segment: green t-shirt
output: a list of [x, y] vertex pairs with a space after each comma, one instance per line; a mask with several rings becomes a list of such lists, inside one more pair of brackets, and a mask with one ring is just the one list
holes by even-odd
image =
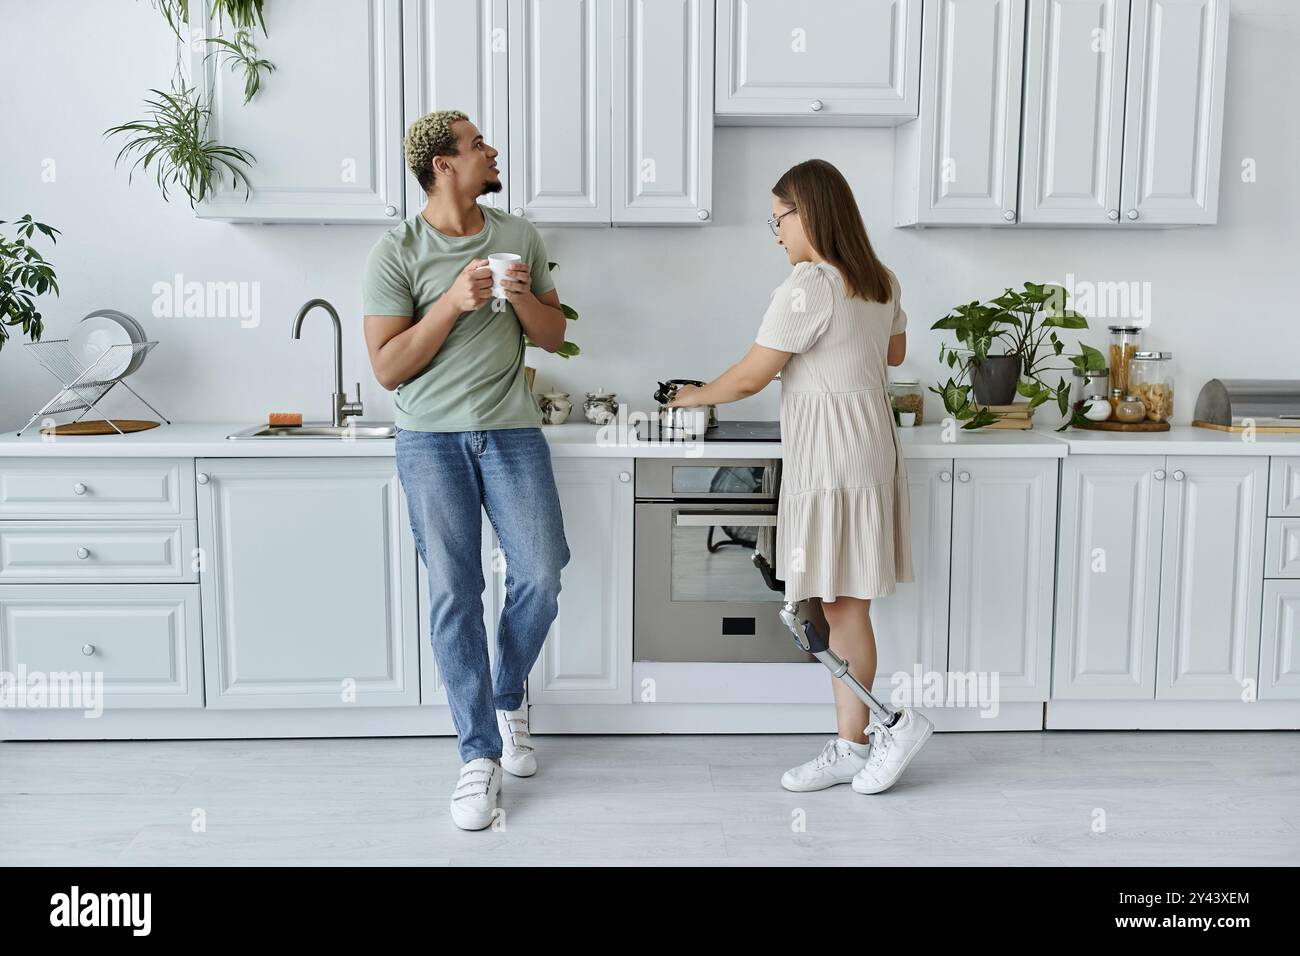
[[[428, 367], [396, 389], [396, 426], [415, 431], [446, 432], [541, 426], [541, 411], [530, 393], [524, 376], [525, 356], [524, 333], [512, 306], [507, 302], [503, 311], [496, 312], [491, 299], [477, 310], [460, 315]], [[423, 317], [470, 260], [494, 253], [517, 253], [529, 264], [533, 291], [537, 296], [553, 290], [543, 241], [533, 225], [524, 219], [481, 204], [485, 224], [481, 232], [460, 238], [439, 233], [418, 213], [386, 233], [375, 245], [367, 260], [363, 283], [364, 314]]]

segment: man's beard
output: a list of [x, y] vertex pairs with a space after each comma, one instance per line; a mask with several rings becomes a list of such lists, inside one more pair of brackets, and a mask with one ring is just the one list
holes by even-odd
[[484, 195], [501, 192], [503, 188], [502, 182], [499, 179], [495, 180], [485, 180], [481, 189], [480, 195]]

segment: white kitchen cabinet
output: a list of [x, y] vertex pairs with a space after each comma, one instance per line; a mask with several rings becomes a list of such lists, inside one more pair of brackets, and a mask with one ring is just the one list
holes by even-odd
[[[254, 34], [259, 54], [277, 67], [251, 102], [243, 104], [243, 72], [227, 68], [225, 56], [208, 57], [204, 43], [193, 43], [192, 72], [197, 86], [213, 89], [209, 135], [219, 143], [249, 151], [255, 160], [247, 174], [253, 187], [249, 197], [226, 176], [197, 210], [199, 217], [237, 221], [369, 223], [397, 223], [404, 213], [401, 0], [317, 0], [311, 3], [274, 4], [266, 12], [269, 35]], [[214, 35], [206, 3], [192, 4], [192, 29], [204, 36]]]
[[874, 686], [876, 694], [884, 699], [892, 692], [895, 674], [903, 673], [910, 678], [919, 666], [924, 675], [946, 671], [948, 653], [951, 528], [953, 500], [953, 462], [949, 459], [916, 459], [907, 462], [914, 581], [899, 583], [893, 595], [872, 601], [870, 612], [877, 648], [877, 667]]
[[[40, 672], [53, 682], [57, 675], [101, 674], [104, 709], [133, 708], [202, 708], [204, 697], [198, 585], [190, 584], [16, 584], [0, 586], [0, 671], [15, 675], [21, 667], [29, 676]], [[95, 690], [93, 676], [75, 684], [82, 694]]]
[[415, 587], [415, 553], [392, 459], [358, 458], [218, 458], [197, 460], [204, 650], [207, 705], [212, 708], [374, 707], [418, 704], [419, 684]]
[[508, 32], [510, 107], [508, 156], [511, 187], [511, 211], [538, 223], [610, 223], [612, 219], [610, 181], [610, 72], [612, 3], [606, 0], [509, 0], [509, 28]]
[[1265, 498], [1269, 459], [1261, 456], [1168, 456], [1167, 465], [1156, 689], [1156, 699], [1242, 699], [1245, 681], [1258, 674], [1265, 537]]
[[1001, 701], [1047, 701], [1051, 651], [1058, 466], [1056, 459], [958, 459], [954, 463], [951, 585], [948, 670], [955, 673], [997, 674]]
[[1052, 697], [1058, 699], [1152, 699], [1155, 695], [1157, 639], [1165, 488], [1168, 483], [1164, 456], [1068, 456], [1062, 464]]
[[1300, 699], [1300, 580], [1266, 580], [1263, 589], [1263, 614], [1258, 695], [1260, 700]]
[[[488, 143], [500, 151], [499, 165], [503, 191], [482, 196], [480, 202], [499, 209], [509, 209], [508, 91], [507, 0], [403, 0], [403, 69], [405, 89], [405, 127], [426, 113], [442, 110], [461, 110], [474, 122]], [[425, 197], [412, 173], [405, 172], [407, 215], [416, 213], [424, 207]]]
[[709, 221], [711, 204], [713, 115], [712, 61], [714, 28], [714, 0], [613, 0], [612, 93], [612, 217], [614, 224], [697, 224]]
[[133, 521], [108, 520], [48, 521], [0, 521], [0, 583], [35, 583], [198, 582], [195, 558], [197, 551], [196, 521], [150, 519]]
[[[420, 701], [423, 705], [447, 706], [448, 699], [432, 649], [431, 614], [427, 567], [417, 556], [418, 574], [417, 581], [417, 603], [419, 616], [421, 689]], [[504, 562], [498, 562], [496, 556], [499, 546], [490, 523], [484, 515], [482, 523], [480, 546], [480, 559], [484, 581], [484, 590], [482, 597], [484, 633], [490, 661], [495, 655], [496, 625], [504, 597]], [[410, 547], [416, 547], [412, 538]]]
[[527, 684], [530, 704], [630, 704], [632, 700], [633, 545], [634, 505], [633, 459], [627, 458], [556, 458], [553, 465], [571, 559], [562, 571], [558, 614]]
[[922, 5], [920, 0], [822, 0], [816, 3], [790, 3], [783, 0], [718, 0], [715, 65], [715, 109], [717, 123], [770, 124], [890, 125], [916, 118], [918, 110], [918, 76]]
[[1282, 517], [1300, 517], [1300, 457], [1291, 457], [1275, 456], [1270, 460], [1269, 497], [1268, 512], [1271, 516]]
[[1226, 70], [1228, 0], [1132, 0], [1128, 63], [1121, 207], [1125, 222], [1155, 221], [1164, 224], [1203, 224], [1216, 222]]
[[1130, 0], [1030, 0], [1027, 16], [1020, 219], [1028, 223], [1073, 224], [1103, 224], [1119, 220], [1121, 166], [1123, 150], [1125, 81], [1128, 52]]
[[895, 225], [1010, 225], [1016, 222], [1025, 12], [1025, 0], [932, 0], [924, 6], [921, 57], [919, 120], [898, 127], [895, 141]]

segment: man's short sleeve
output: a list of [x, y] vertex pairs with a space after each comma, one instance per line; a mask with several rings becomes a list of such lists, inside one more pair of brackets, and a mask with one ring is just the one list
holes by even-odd
[[555, 284], [550, 274], [547, 253], [543, 239], [534, 226], [525, 220], [529, 232], [528, 253], [527, 257], [530, 273], [532, 291], [536, 296], [540, 296], [554, 289]]
[[833, 309], [834, 296], [831, 278], [813, 263], [800, 263], [795, 268], [789, 280], [776, 290], [755, 339], [758, 345], [777, 350], [800, 354], [810, 349], [829, 327]]
[[397, 254], [397, 246], [388, 236], [384, 236], [372, 249], [367, 260], [363, 277], [363, 313], [367, 315], [413, 316], [414, 310], [412, 291], [407, 273]]

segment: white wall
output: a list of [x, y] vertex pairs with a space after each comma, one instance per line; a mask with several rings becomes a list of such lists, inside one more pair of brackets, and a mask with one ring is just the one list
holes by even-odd
[[[532, 350], [541, 385], [561, 385], [577, 397], [597, 385], [615, 389], [635, 409], [649, 409], [656, 380], [674, 377], [712, 378], [745, 353], [769, 296], [789, 267], [767, 230], [770, 186], [788, 165], [816, 155], [837, 163], [852, 183], [879, 254], [900, 275], [910, 322], [908, 369], [930, 384], [938, 378], [938, 335], [928, 327], [956, 303], [988, 297], [1025, 280], [1150, 283], [1152, 318], [1147, 344], [1176, 352], [1179, 415], [1186, 421], [1200, 385], [1213, 376], [1300, 377], [1300, 339], [1295, 312], [1300, 272], [1300, 5], [1287, 0], [1235, 0], [1232, 13], [1219, 225], [1163, 231], [892, 229], [892, 130], [719, 128], [716, 133], [714, 223], [707, 228], [547, 229], [547, 240], [562, 297], [583, 315], [569, 330], [584, 355], [567, 361]], [[390, 399], [369, 373], [361, 330], [359, 277], [362, 261], [383, 227], [229, 225], [195, 220], [182, 196], [166, 204], [149, 178], [112, 167], [117, 144], [102, 137], [104, 128], [135, 118], [147, 89], [168, 85], [175, 51], [167, 27], [148, 1], [0, 0], [6, 91], [0, 98], [0, 220], [30, 212], [65, 233], [49, 256], [57, 267], [64, 294], [44, 300], [48, 338], [65, 336], [76, 321], [94, 308], [115, 307], [137, 316], [160, 344], [132, 383], [173, 421], [259, 421], [270, 411], [302, 411], [308, 419], [328, 416], [331, 340], [325, 316], [309, 317], [302, 342], [289, 339], [292, 319], [301, 302], [318, 295], [332, 301], [345, 319], [345, 382], [361, 381], [367, 419], [391, 419]], [[152, 287], [180, 272], [186, 279], [260, 282], [260, 324], [243, 329], [237, 319], [153, 319]], [[0, 427], [18, 426], [47, 398], [52, 382], [14, 338], [0, 354]], [[723, 418], [774, 418], [778, 415], [779, 385], [719, 412]], [[1242, 183], [1239, 168], [1246, 157], [1257, 162], [1257, 182]], [[129, 396], [109, 404], [120, 415], [142, 411]], [[1085, 339], [1104, 349], [1105, 319]], [[942, 404], [929, 394], [926, 414], [937, 418]], [[276, 30], [273, 2], [267, 6], [268, 28]], [[54, 181], [42, 181], [52, 159]]]

